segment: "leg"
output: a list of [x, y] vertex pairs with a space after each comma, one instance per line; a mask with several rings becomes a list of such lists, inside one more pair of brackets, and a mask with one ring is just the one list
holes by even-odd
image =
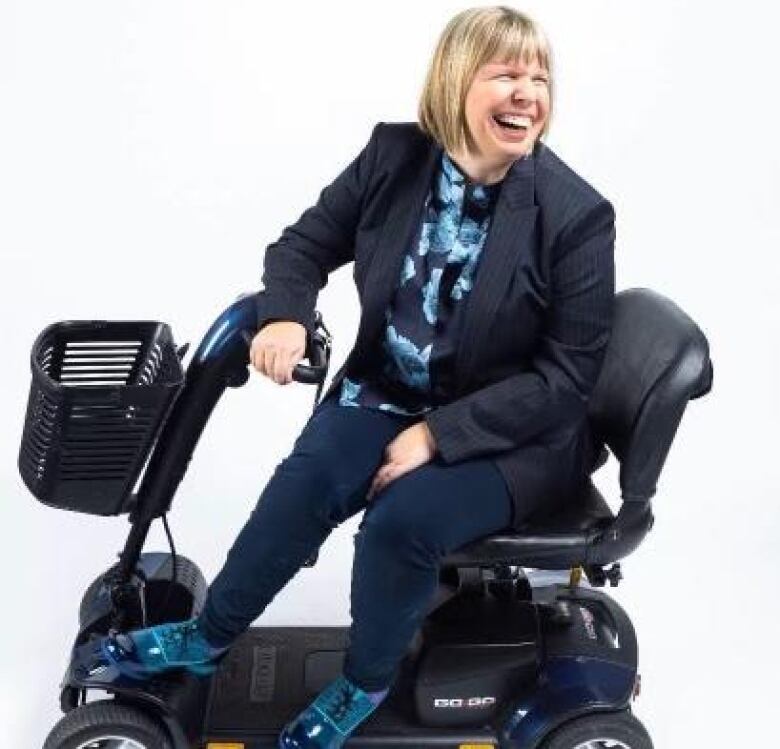
[[330, 399], [318, 407], [296, 442], [292, 453], [278, 466], [251, 515], [229, 552], [224, 566], [210, 586], [208, 597], [199, 621], [201, 630], [208, 641], [216, 646], [227, 646], [257, 618], [278, 592], [299, 570], [307, 558], [319, 548], [333, 529], [366, 506], [365, 495], [374, 472], [381, 462], [385, 445], [409, 423], [406, 418], [367, 409], [343, 407]]
[[426, 613], [438, 586], [439, 561], [443, 556], [473, 540], [508, 527], [512, 518], [512, 502], [503, 478], [490, 459], [479, 459], [451, 465], [436, 462], [425, 465], [401, 477], [387, 486], [368, 507], [355, 538], [355, 553], [351, 594], [352, 623], [349, 648], [344, 665], [344, 675], [367, 692], [387, 688], [395, 678], [397, 668]]
[[251, 623], [339, 523], [365, 507], [365, 495], [387, 443], [405, 426], [408, 418], [365, 409], [342, 407], [332, 400], [320, 405], [296, 442], [292, 454], [279, 465], [231, 550], [224, 566], [212, 584], [203, 610], [197, 619], [159, 625], [100, 639], [96, 652], [90, 643], [86, 657], [141, 681], [153, 674], [173, 668], [187, 668], [198, 673], [213, 673], [215, 662]]

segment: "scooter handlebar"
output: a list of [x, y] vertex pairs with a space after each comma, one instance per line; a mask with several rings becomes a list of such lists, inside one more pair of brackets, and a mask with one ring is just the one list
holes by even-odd
[[[307, 331], [307, 348], [305, 356], [310, 361], [310, 365], [298, 364], [293, 368], [292, 380], [307, 384], [320, 384], [327, 376], [329, 347], [327, 339], [318, 332], [311, 333]], [[242, 330], [241, 334], [249, 349], [250, 348], [255, 334], [247, 330]]]

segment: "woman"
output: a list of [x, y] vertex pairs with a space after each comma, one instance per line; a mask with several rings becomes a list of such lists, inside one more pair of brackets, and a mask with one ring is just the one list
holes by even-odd
[[437, 44], [419, 104], [419, 123], [378, 124], [362, 152], [265, 254], [264, 289], [258, 295], [258, 330], [249, 352], [253, 366], [279, 384], [289, 384], [294, 366], [302, 359], [316, 301], [330, 271], [352, 260], [362, 311], [356, 344], [287, 457], [277, 468], [210, 590], [200, 617], [105, 639], [104, 651], [117, 668], [140, 677], [171, 667], [209, 669], [339, 524], [365, 508], [355, 546], [351, 600], [352, 626], [342, 675], [281, 732], [281, 747], [340, 747], [381, 702], [438, 586], [438, 562], [445, 554], [487, 534], [519, 526], [533, 513], [571, 495], [588, 474], [593, 456], [585, 410], [608, 342], [614, 289], [612, 206], [540, 142], [550, 123], [552, 79], [549, 45], [534, 21], [513, 9], [493, 7], [462, 11], [450, 21]]

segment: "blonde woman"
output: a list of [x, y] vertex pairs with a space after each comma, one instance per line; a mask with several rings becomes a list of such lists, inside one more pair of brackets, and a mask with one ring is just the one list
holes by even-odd
[[367, 145], [306, 212], [267, 249], [251, 362], [258, 371], [284, 386], [304, 354], [317, 296], [331, 271], [352, 260], [362, 313], [355, 346], [285, 460], [277, 468], [211, 587], [200, 617], [105, 639], [104, 650], [119, 670], [139, 678], [171, 667], [209, 669], [341, 522], [365, 509], [355, 543], [351, 601], [352, 626], [342, 674], [283, 729], [279, 747], [339, 748], [383, 700], [436, 591], [440, 558], [478, 537], [519, 526], [530, 515], [559, 503], [589, 475], [595, 453], [586, 421], [586, 408], [610, 335], [614, 280], [614, 213], [610, 204], [541, 142], [550, 124], [553, 85], [550, 46], [536, 22], [514, 9], [501, 6], [462, 11], [449, 21], [437, 44], [420, 99], [418, 123], [376, 124]]

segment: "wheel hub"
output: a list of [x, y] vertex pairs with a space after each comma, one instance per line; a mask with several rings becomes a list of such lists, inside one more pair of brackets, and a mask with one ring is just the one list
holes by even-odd
[[91, 739], [79, 745], [76, 749], [147, 749], [147, 747], [135, 740], [124, 737], [111, 735], [113, 736], [105, 736]]

